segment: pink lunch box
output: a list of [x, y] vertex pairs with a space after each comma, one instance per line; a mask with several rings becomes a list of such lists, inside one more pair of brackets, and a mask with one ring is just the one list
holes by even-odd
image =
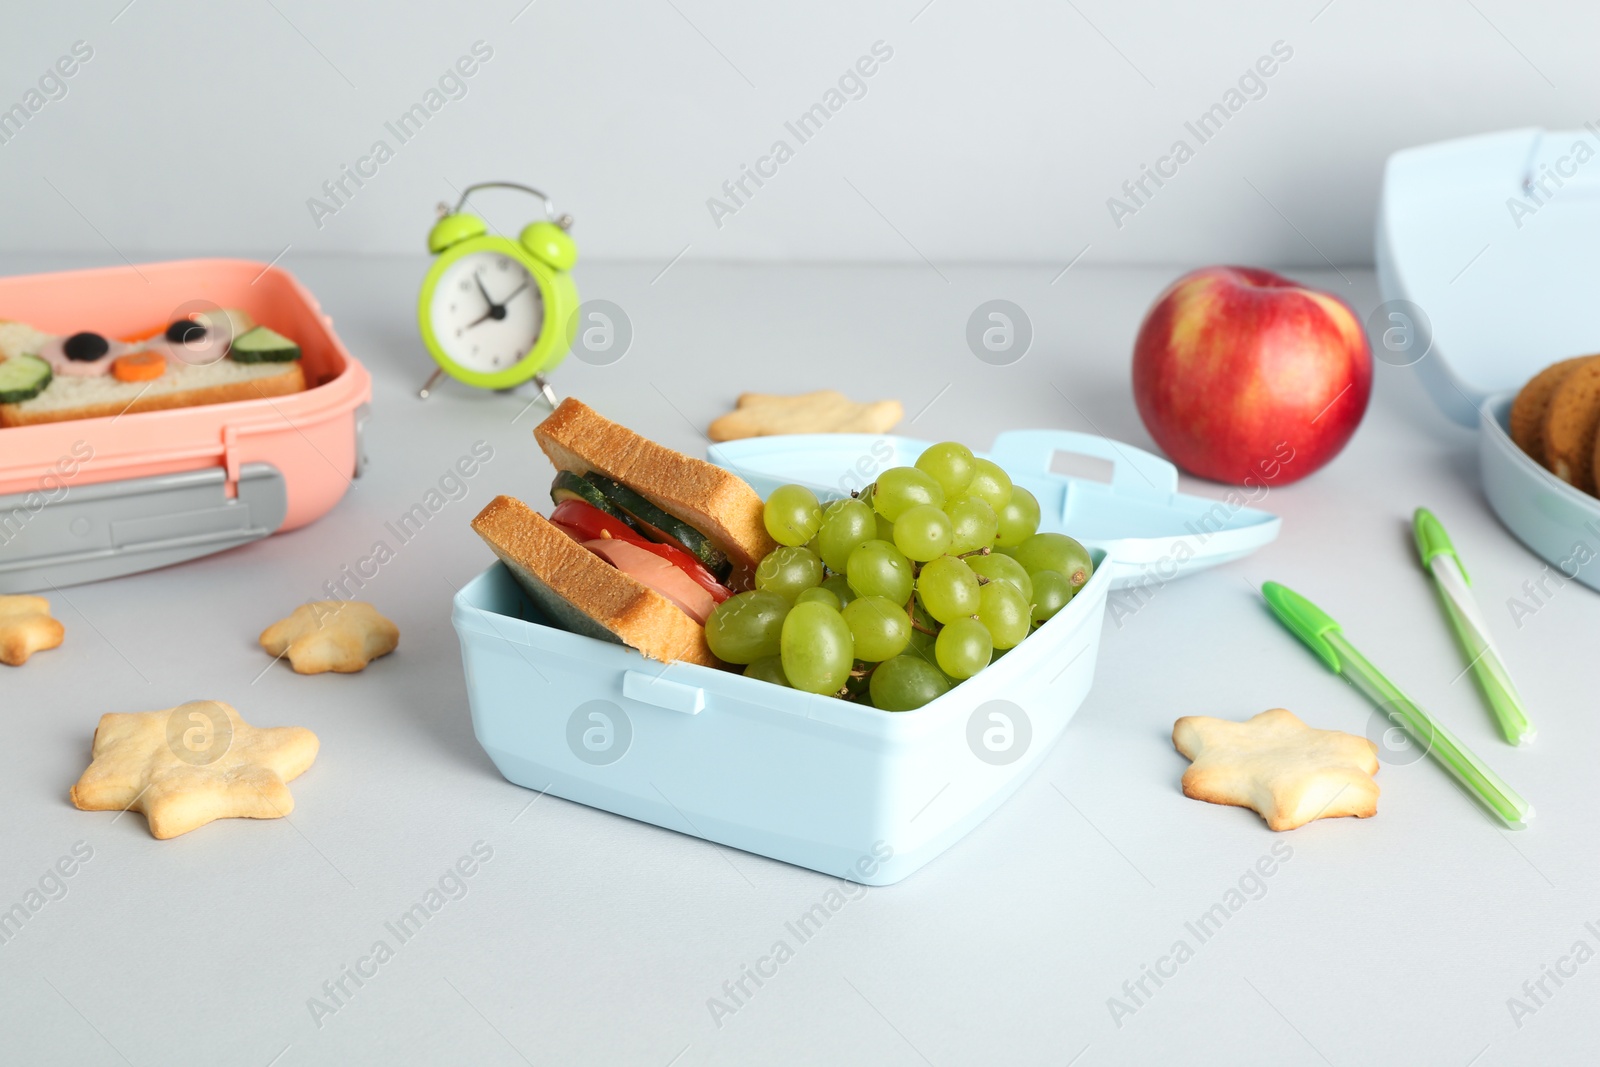
[[289, 272], [257, 261], [210, 259], [0, 278], [0, 319], [15, 319], [59, 335], [88, 329], [110, 337], [132, 336], [204, 307], [238, 308], [299, 344], [307, 388], [299, 394], [0, 429], [0, 593], [35, 591], [133, 573], [216, 552], [309, 523], [331, 510], [362, 470], [361, 437], [371, 396], [370, 374], [348, 353], [312, 295]]

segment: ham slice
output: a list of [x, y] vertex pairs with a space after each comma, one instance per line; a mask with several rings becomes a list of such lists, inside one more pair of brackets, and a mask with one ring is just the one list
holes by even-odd
[[661, 557], [637, 545], [615, 538], [598, 538], [581, 542], [585, 547], [632, 577], [665, 597], [702, 625], [714, 609], [715, 602], [709, 592], [680, 569]]

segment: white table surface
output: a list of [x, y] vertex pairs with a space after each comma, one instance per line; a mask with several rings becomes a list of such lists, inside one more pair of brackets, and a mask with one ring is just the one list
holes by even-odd
[[[412, 394], [429, 367], [414, 330], [414, 296], [425, 260], [289, 260], [375, 378], [369, 470], [333, 513], [305, 529], [182, 566], [68, 590], [55, 600], [67, 643], [0, 675], [2, 910], [81, 841], [94, 855], [0, 952], [0, 1060], [10, 1063], [276, 1065], [369, 1063], [698, 1064], [1480, 1064], [1572, 1062], [1591, 1037], [1600, 962], [1587, 962], [1518, 1021], [1507, 1002], [1582, 941], [1600, 950], [1600, 849], [1594, 848], [1596, 594], [1570, 584], [1518, 627], [1505, 604], [1545, 568], [1494, 520], [1478, 488], [1473, 436], [1435, 413], [1409, 372], [1380, 364], [1369, 417], [1345, 453], [1310, 480], [1272, 491], [1263, 506], [1284, 516], [1282, 538], [1250, 559], [1166, 585], [1137, 615], [1106, 623], [1094, 687], [1063, 739], [1017, 794], [967, 838], [898, 886], [862, 891], [719, 1028], [707, 1005], [835, 883], [819, 874], [534, 794], [503, 781], [473, 739], [449, 596], [492, 559], [467, 522], [498, 491], [540, 500], [550, 476], [520, 399], [447, 386], [426, 404]], [[1177, 270], [1034, 267], [768, 267], [650, 263], [581, 265], [582, 293], [626, 308], [636, 336], [624, 360], [606, 368], [568, 361], [555, 385], [661, 442], [703, 455], [702, 428], [742, 390], [793, 391], [823, 386], [904, 400], [916, 435], [985, 444], [1007, 427], [1090, 430], [1151, 449], [1128, 388], [1129, 347], [1143, 309]], [[1537, 822], [1521, 834], [1499, 830], [1431, 763], [1384, 765], [1379, 816], [1272, 834], [1253, 813], [1184, 799], [1169, 732], [1180, 714], [1238, 717], [1285, 705], [1314, 725], [1365, 733], [1371, 710], [1276, 625], [1253, 590], [1270, 577], [1305, 592], [1341, 621], [1352, 638], [1538, 806]], [[67, 800], [100, 713], [161, 708], [198, 697], [228, 700], [256, 725], [301, 724], [322, 738], [317, 764], [291, 786], [298, 806], [284, 821], [222, 821], [166, 843], [150, 838], [142, 816], [77, 812]], [[400, 650], [359, 675], [302, 677], [267, 661], [255, 637], [369, 547], [480, 438], [496, 456], [364, 590], [402, 629]], [[1451, 531], [1541, 732], [1534, 747], [1514, 751], [1499, 741], [1410, 546], [1409, 515], [1428, 504]], [[319, 1026], [307, 1002], [358, 959], [478, 841], [494, 851], [467, 887]], [[1037, 331], [1031, 352], [1010, 368], [980, 364], [963, 341], [968, 313], [993, 296], [1023, 305]], [[1203, 945], [1186, 929], [1275, 846], [1293, 856]], [[1182, 938], [1194, 954], [1118, 1026], [1107, 1003]], [[1301, 274], [1347, 296], [1363, 315], [1378, 301], [1368, 272]], [[63, 265], [10, 256], [6, 274]], [[1223, 488], [1185, 478], [1186, 490], [1220, 498]]]

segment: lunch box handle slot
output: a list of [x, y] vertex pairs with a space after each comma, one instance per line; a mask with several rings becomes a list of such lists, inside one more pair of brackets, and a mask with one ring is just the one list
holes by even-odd
[[1146, 497], [1165, 500], [1178, 489], [1177, 468], [1166, 460], [1137, 448], [1095, 435], [1070, 431], [1028, 430], [1007, 432], [999, 435], [989, 453], [995, 462], [1009, 472], [1060, 477], [1052, 468], [1058, 453], [1087, 457], [1110, 464], [1111, 474], [1108, 482], [1098, 478], [1074, 479], [1106, 483], [1113, 494], [1130, 497]]
[[649, 705], [689, 715], [696, 715], [705, 708], [705, 691], [701, 688], [666, 679], [660, 675], [628, 670], [623, 676], [623, 693], [625, 697]]

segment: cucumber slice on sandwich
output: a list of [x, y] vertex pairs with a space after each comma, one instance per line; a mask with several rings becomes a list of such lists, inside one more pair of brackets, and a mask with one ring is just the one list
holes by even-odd
[[725, 580], [732, 566], [726, 554], [714, 546], [708, 538], [693, 527], [652, 504], [643, 496], [625, 485], [591, 471], [583, 477], [601, 492], [612, 507], [608, 510], [620, 511], [628, 522], [651, 540], [679, 546], [691, 554], [720, 580]]
[[257, 326], [234, 338], [231, 348], [231, 358], [239, 363], [288, 362], [301, 358], [301, 350], [297, 344], [265, 326]]
[[635, 527], [633, 520], [624, 512], [612, 503], [598, 487], [577, 474], [564, 470], [558, 472], [551, 488], [551, 496], [554, 503], [559, 504], [572, 499], [579, 500], [596, 508], [631, 527]]
[[50, 384], [53, 374], [49, 363], [35, 355], [25, 354], [0, 361], [0, 403], [19, 403], [36, 397]]

